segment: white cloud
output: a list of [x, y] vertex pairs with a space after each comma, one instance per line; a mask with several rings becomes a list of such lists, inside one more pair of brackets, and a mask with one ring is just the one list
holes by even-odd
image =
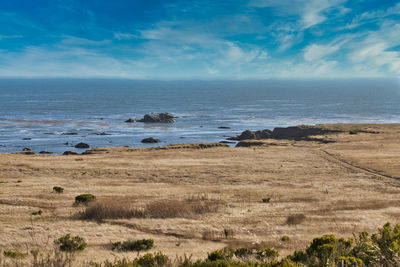
[[343, 7], [340, 5], [347, 1], [345, 0], [287, 0], [283, 1], [271, 0], [253, 0], [248, 4], [253, 7], [268, 7], [273, 8], [276, 14], [281, 15], [295, 15], [300, 17], [301, 28], [305, 29], [321, 23], [327, 19], [325, 12], [329, 11], [330, 9], [335, 8], [342, 10], [341, 15], [346, 13], [342, 11], [347, 11], [349, 10], [343, 10]]
[[127, 33], [118, 32], [114, 33], [114, 38], [118, 40], [130, 40], [136, 38], [138, 38], [138, 36], [134, 34], [128, 33]]
[[306, 47], [303, 51], [304, 52], [303, 56], [306, 61], [313, 61], [321, 59], [325, 57], [334, 53], [339, 50], [342, 44], [331, 45], [327, 45], [311, 44]]

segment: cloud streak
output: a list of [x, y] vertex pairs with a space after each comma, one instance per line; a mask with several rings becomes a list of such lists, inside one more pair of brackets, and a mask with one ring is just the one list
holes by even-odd
[[[46, 19], [41, 19], [45, 14], [32, 14], [25, 10], [0, 10], [0, 14], [10, 22], [0, 30], [0, 77], [105, 77], [143, 79], [230, 79], [300, 78], [400, 76], [400, 4], [382, 5], [378, 1], [369, 9], [347, 0], [290, 0], [284, 1], [260, 0], [215, 2], [207, 1], [176, 1], [159, 4], [155, 11], [147, 13], [139, 10], [154, 10], [145, 2], [131, 4], [132, 14], [136, 19], [131, 20], [111, 12], [107, 1], [99, 0], [98, 4], [90, 6], [81, 4], [76, 0], [70, 0], [68, 5], [60, 7]], [[53, 21], [59, 29], [55, 33]]]

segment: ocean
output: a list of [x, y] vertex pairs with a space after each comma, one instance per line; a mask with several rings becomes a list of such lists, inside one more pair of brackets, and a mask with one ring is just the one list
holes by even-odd
[[[304, 124], [335, 123], [400, 123], [400, 79], [304, 80], [222, 81], [146, 81], [97, 79], [3, 79], [0, 82], [0, 152], [18, 152], [27, 147], [37, 152], [46, 151], [60, 154], [67, 150], [81, 152], [85, 151], [72, 146], [82, 141], [92, 147], [119, 146], [140, 147], [178, 143], [201, 142], [218, 142], [224, 140], [229, 136], [235, 136], [245, 130], [272, 129], [276, 127]], [[124, 123], [128, 118], [139, 119], [149, 112], [168, 112], [178, 117], [176, 123], [168, 124]], [[152, 136], [161, 140], [159, 144], [142, 144], [141, 139]], [[230, 129], [219, 129], [220, 125]], [[76, 133], [76, 135], [65, 135], [65, 133]], [[97, 135], [104, 132], [109, 135]]]

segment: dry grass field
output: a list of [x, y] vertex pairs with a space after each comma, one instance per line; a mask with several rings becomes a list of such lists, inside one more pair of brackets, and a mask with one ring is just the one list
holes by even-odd
[[[234, 247], [268, 246], [277, 249], [284, 255], [306, 246], [314, 237], [330, 233], [346, 238], [365, 230], [373, 232], [387, 221], [400, 224], [400, 125], [350, 125], [325, 125], [348, 131], [320, 137], [335, 142], [327, 143], [308, 141], [265, 140], [261, 146], [235, 148], [222, 146], [203, 148], [197, 145], [177, 145], [160, 149], [106, 148], [93, 150], [93, 154], [83, 155], [57, 156], [12, 154], [0, 154], [0, 250], [12, 249], [24, 251], [53, 247], [53, 240], [68, 233], [84, 237], [89, 246], [77, 256], [83, 260], [101, 261], [118, 257], [136, 257], [136, 253], [112, 251], [109, 246], [110, 242], [148, 238], [154, 239], [155, 247], [150, 251], [160, 251], [170, 256], [187, 254], [195, 258], [204, 258], [208, 252], [227, 246]], [[73, 204], [76, 195], [91, 192], [98, 200], [87, 207]], [[64, 193], [56, 193], [51, 189], [55, 186], [64, 187]], [[280, 241], [283, 235], [290, 236], [290, 241]], [[44, 212], [40, 215], [30, 215], [39, 209]]]

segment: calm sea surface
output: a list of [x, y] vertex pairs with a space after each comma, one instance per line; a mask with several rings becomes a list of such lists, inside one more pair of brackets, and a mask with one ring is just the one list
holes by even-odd
[[[0, 152], [17, 152], [28, 146], [36, 152], [44, 150], [59, 153], [69, 150], [83, 151], [70, 146], [80, 142], [88, 143], [92, 147], [115, 146], [132, 146], [137, 147], [148, 146], [140, 142], [143, 138], [151, 136], [162, 140], [161, 145], [176, 143], [221, 141], [246, 129], [271, 129], [277, 126], [286, 126], [290, 125], [347, 122], [385, 122], [400, 123], [400, 81], [396, 79], [368, 80], [313, 81], [140, 81], [118, 80], [66, 80], [62, 79], [42, 80], [6, 80], [0, 80]], [[142, 118], [144, 114], [152, 112], [169, 112], [179, 117], [176, 123], [164, 124], [124, 123], [127, 118]], [[66, 132], [74, 132], [78, 135], [62, 135]], [[232, 129], [217, 129], [221, 125]], [[95, 135], [104, 132], [111, 135]]]

